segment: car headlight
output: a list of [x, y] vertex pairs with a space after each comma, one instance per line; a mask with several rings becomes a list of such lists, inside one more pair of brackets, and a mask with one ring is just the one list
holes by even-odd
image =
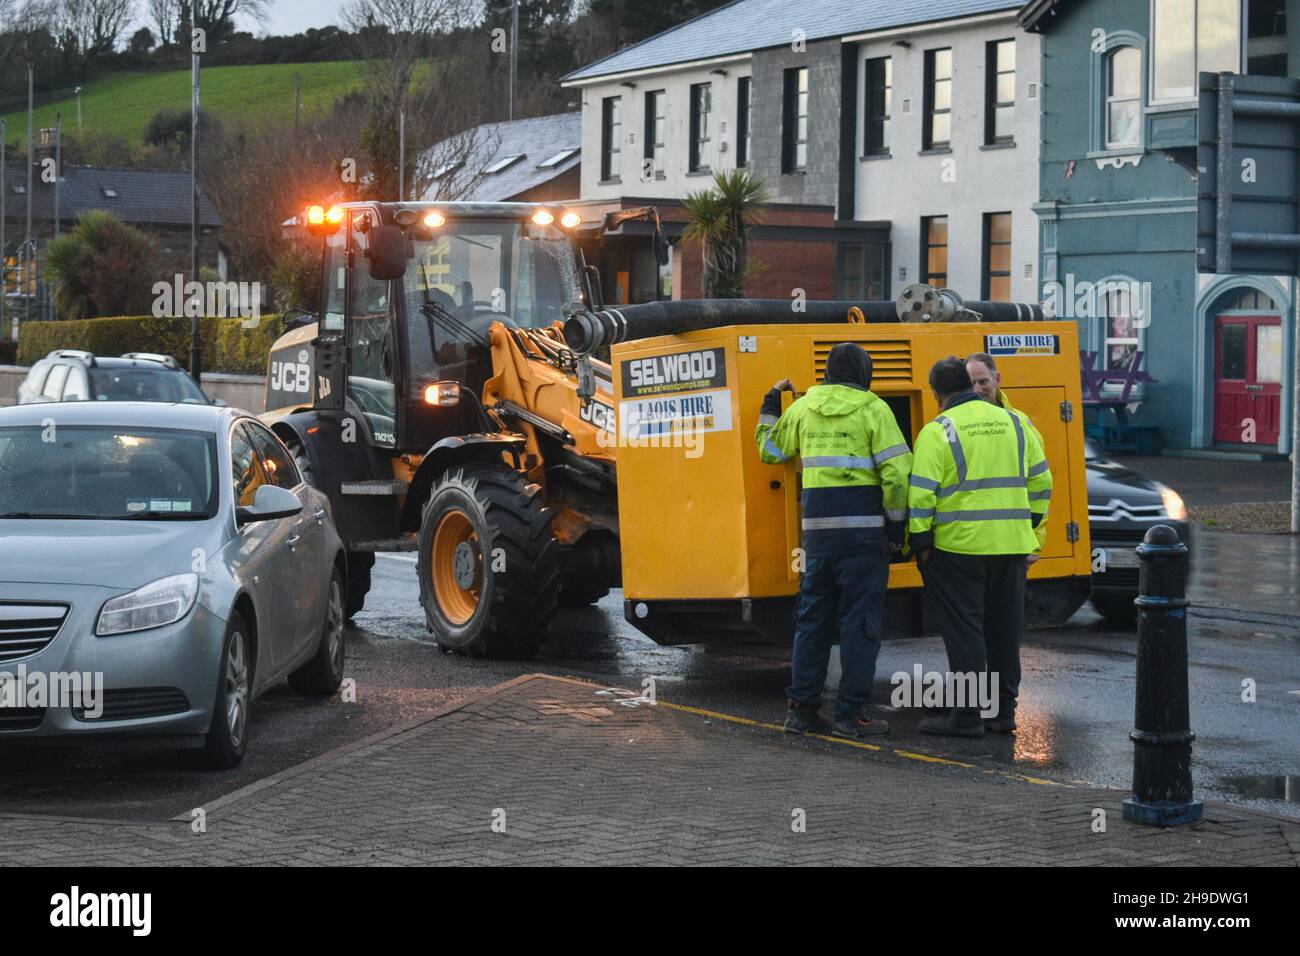
[[144, 630], [166, 625], [182, 619], [194, 605], [198, 593], [199, 579], [198, 574], [190, 572], [162, 578], [129, 593], [109, 600], [101, 610], [96, 628], [96, 635], [108, 636]]
[[1170, 519], [1179, 521], [1186, 520], [1188, 515], [1185, 503], [1181, 496], [1171, 488], [1161, 485], [1160, 492], [1165, 510]]

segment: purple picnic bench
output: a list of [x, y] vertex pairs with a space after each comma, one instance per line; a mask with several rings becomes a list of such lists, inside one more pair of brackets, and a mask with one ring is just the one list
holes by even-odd
[[[1086, 411], [1092, 409], [1096, 418], [1089, 424], [1085, 415], [1085, 432], [1099, 441], [1108, 450], [1148, 454], [1155, 448], [1155, 428], [1136, 426], [1129, 422], [1127, 406], [1132, 402], [1132, 391], [1136, 385], [1158, 381], [1141, 368], [1145, 352], [1137, 350], [1127, 369], [1100, 369], [1096, 367], [1099, 353], [1080, 351], [1083, 403]], [[1105, 385], [1120, 385], [1119, 394], [1103, 392]], [[1107, 410], [1114, 417], [1114, 425], [1107, 424], [1104, 420]]]

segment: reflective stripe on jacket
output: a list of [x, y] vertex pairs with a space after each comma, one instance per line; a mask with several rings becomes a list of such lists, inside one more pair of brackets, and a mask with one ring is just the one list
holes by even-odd
[[805, 551], [820, 555], [850, 553], [871, 543], [883, 541], [888, 519], [901, 530], [907, 507], [907, 480], [911, 463], [910, 452], [889, 406], [871, 391], [844, 385], [815, 385], [780, 415], [774, 413], [773, 398], [779, 403], [779, 393], [769, 393], [755, 435], [761, 460], [772, 465], [798, 459], [803, 468], [802, 517]]
[[1051, 492], [1051, 474], [1036, 431], [1024, 426], [1021, 417], [967, 392], [950, 401], [944, 412], [922, 429], [915, 443], [913, 469], [909, 487], [909, 532], [912, 552], [921, 552], [933, 546], [945, 551], [974, 555], [1030, 554], [1038, 547], [1033, 528], [1036, 514], [1042, 515]]
[[[1032, 512], [1042, 515], [1033, 528], [1038, 544], [1036, 551], [1041, 551], [1045, 545], [1047, 533], [1047, 519], [1051, 494], [1050, 476], [1045, 495], [1041, 494], [1036, 498], [1031, 496], [1030, 506]], [[998, 405], [1019, 417], [1022, 423], [1033, 435], [1045, 452], [1045, 444], [1040, 433], [1027, 414], [1015, 408], [1004, 391], [999, 389], [997, 393]]]

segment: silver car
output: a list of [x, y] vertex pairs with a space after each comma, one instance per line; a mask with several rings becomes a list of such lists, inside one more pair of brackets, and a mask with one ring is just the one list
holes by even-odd
[[253, 699], [282, 680], [304, 694], [331, 696], [343, 680], [346, 557], [325, 496], [303, 482], [289, 452], [264, 425], [242, 412], [211, 406], [131, 402], [39, 404], [0, 409], [0, 743], [78, 741], [93, 747], [117, 738], [159, 738], [164, 745], [203, 747], [212, 767], [233, 767], [245, 754]]

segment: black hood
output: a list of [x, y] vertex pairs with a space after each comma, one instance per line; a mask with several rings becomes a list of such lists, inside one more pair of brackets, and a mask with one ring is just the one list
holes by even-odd
[[840, 343], [832, 348], [827, 359], [824, 381], [827, 384], [837, 384], [869, 391], [873, 374], [872, 360], [866, 351], [853, 343]]
[[1162, 500], [1159, 485], [1145, 476], [1109, 459], [1095, 457], [1086, 460], [1087, 488], [1090, 501], [1100, 503], [1115, 499], [1132, 503], [1158, 503]]

